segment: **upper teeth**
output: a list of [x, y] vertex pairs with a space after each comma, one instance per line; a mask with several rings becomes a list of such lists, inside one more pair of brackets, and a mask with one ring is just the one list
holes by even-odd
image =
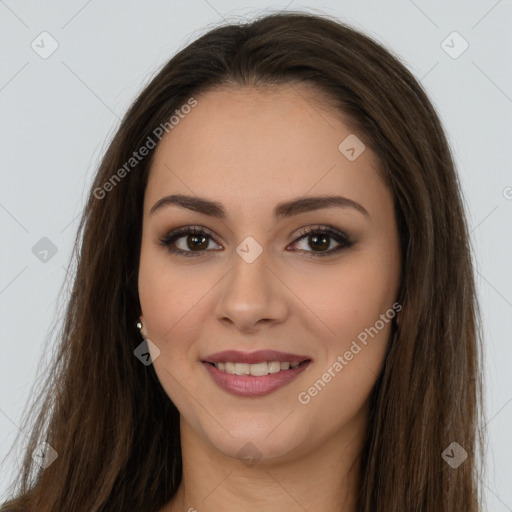
[[214, 364], [219, 370], [224, 371], [230, 374], [259, 376], [263, 376], [272, 373], [276, 373], [282, 370], [287, 370], [296, 367], [301, 363], [297, 361], [293, 362], [286, 362], [272, 361], [270, 362], [264, 362], [255, 364], [230, 362], [222, 363], [222, 362]]

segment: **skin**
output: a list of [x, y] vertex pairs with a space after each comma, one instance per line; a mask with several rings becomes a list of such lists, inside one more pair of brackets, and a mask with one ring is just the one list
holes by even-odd
[[[368, 146], [355, 161], [348, 160], [337, 148], [352, 131], [337, 111], [320, 101], [318, 93], [306, 85], [283, 85], [263, 90], [252, 87], [224, 87], [196, 97], [198, 104], [167, 134], [157, 148], [145, 193], [139, 281], [142, 331], [161, 351], [153, 363], [162, 387], [180, 411], [183, 478], [177, 494], [161, 511], [318, 511], [355, 511], [358, 467], [368, 415], [368, 398], [381, 369], [392, 326], [391, 320], [345, 365], [307, 404], [300, 403], [297, 396], [312, 386], [351, 346], [361, 332], [373, 325], [396, 301], [400, 277], [400, 249], [392, 195], [377, 173], [379, 162]], [[216, 386], [200, 360], [209, 354], [228, 348], [251, 352], [262, 348], [307, 355], [314, 363], [293, 381], [267, 396], [255, 398], [237, 397]], [[368, 217], [353, 208], [329, 207], [276, 220], [272, 212], [277, 203], [306, 196], [331, 195], [335, 193], [356, 201], [368, 211]], [[202, 226], [214, 233], [196, 258], [173, 254], [158, 241], [170, 231], [185, 226]], [[197, 195], [223, 204], [227, 218], [219, 219], [170, 204], [150, 214], [150, 209], [160, 198], [172, 194]], [[330, 251], [341, 245], [334, 238], [327, 238], [328, 245], [318, 251], [310, 234], [301, 238], [300, 228], [330, 225], [348, 235], [355, 245], [321, 258], [314, 255]], [[263, 251], [250, 265], [235, 250], [248, 235], [257, 240]], [[254, 465], [245, 465], [239, 452], [249, 441], [257, 448], [260, 457]], [[183, 250], [194, 251], [194, 242], [185, 234], [173, 244]]]

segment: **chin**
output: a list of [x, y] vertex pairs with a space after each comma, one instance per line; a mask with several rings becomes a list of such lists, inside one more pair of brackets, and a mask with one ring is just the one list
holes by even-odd
[[308, 431], [303, 427], [296, 430], [292, 430], [293, 424], [282, 429], [283, 425], [278, 426], [284, 418], [280, 418], [276, 421], [255, 425], [254, 420], [247, 422], [238, 422], [236, 426], [230, 426], [224, 423], [229, 433], [222, 429], [211, 432], [204, 432], [210, 445], [216, 450], [229, 457], [239, 460], [248, 466], [256, 464], [271, 464], [291, 460], [308, 451], [307, 445], [311, 443], [304, 434]]

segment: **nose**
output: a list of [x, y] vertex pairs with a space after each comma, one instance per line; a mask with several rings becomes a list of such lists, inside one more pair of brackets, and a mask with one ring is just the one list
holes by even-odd
[[224, 323], [229, 324], [246, 333], [256, 332], [262, 324], [278, 324], [284, 321], [288, 313], [288, 305], [290, 301], [288, 296], [289, 290], [276, 273], [268, 264], [263, 254], [250, 264], [237, 254], [235, 254], [233, 267], [219, 284], [219, 294], [216, 298], [215, 315], [218, 320]]

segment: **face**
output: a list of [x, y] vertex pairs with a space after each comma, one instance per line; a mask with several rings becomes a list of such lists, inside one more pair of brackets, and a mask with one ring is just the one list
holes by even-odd
[[[182, 428], [215, 452], [239, 458], [250, 441], [263, 461], [286, 460], [316, 449], [333, 439], [361, 432], [367, 413], [368, 398], [378, 376], [390, 336], [400, 277], [399, 241], [391, 193], [377, 173], [379, 163], [369, 147], [363, 148], [335, 110], [316, 102], [312, 88], [280, 86], [264, 92], [251, 87], [217, 89], [197, 97], [197, 104], [162, 140], [155, 153], [144, 198], [143, 231], [138, 281], [144, 335], [161, 351], [152, 363], [162, 386], [180, 411]], [[279, 352], [256, 356], [253, 362], [270, 362], [266, 366], [242, 364], [214, 367], [212, 354], [232, 349], [243, 353], [218, 357], [221, 363], [241, 363], [260, 349]], [[213, 203], [176, 202], [162, 198], [179, 195], [198, 197]], [[238, 372], [272, 372], [265, 376], [230, 374], [226, 370]], [[301, 365], [286, 370], [286, 361]], [[329, 202], [326, 196], [339, 196]]]

